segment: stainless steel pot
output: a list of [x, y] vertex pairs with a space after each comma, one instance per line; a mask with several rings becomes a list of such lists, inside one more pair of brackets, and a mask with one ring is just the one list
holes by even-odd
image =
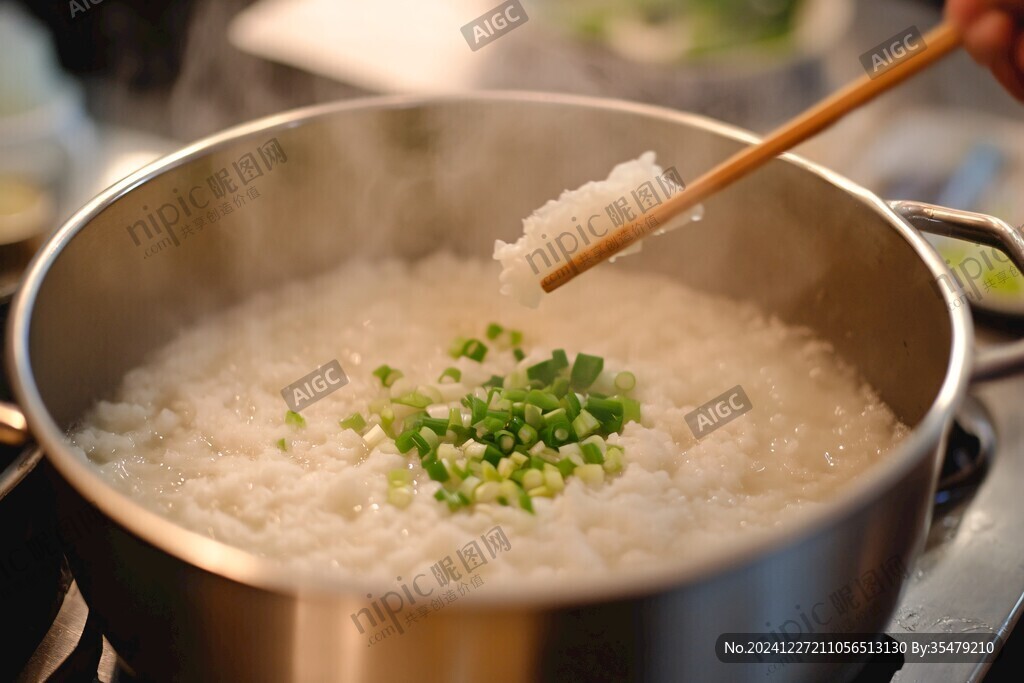
[[[850, 675], [849, 668], [720, 664], [713, 651], [719, 633], [804, 630], [881, 630], [898, 599], [903, 576], [924, 541], [945, 434], [970, 382], [1016, 372], [1024, 363], [1021, 343], [982, 355], [974, 350], [970, 315], [935, 285], [945, 266], [909, 223], [999, 246], [1024, 268], [1024, 240], [997, 219], [905, 202], [888, 204], [834, 174], [789, 155], [707, 201], [704, 224], [670, 234], [622, 266], [664, 273], [705, 291], [753, 301], [789, 322], [811, 326], [859, 369], [913, 431], [884, 462], [851, 484], [820, 512], [757, 541], [684, 567], [668, 562], [625, 578], [582, 577], [572, 581], [511, 589], [494, 587], [436, 613], [401, 636], [371, 645], [349, 617], [389, 587], [296, 574], [177, 526], [115, 492], [65, 446], [63, 434], [93, 401], [112, 392], [124, 374], [184, 326], [253, 293], [354, 260], [393, 254], [411, 258], [442, 245], [466, 254], [488, 255], [494, 239], [517, 234], [520, 218], [565, 188], [605, 175], [611, 166], [648, 148], [690, 178], [754, 138], [722, 124], [664, 109], [583, 98], [510, 93], [448, 98], [390, 98], [331, 104], [275, 116], [210, 137], [140, 171], [92, 200], [49, 241], [30, 268], [13, 310], [7, 356], [18, 402], [59, 483], [62, 511], [85, 521], [68, 542], [70, 560], [84, 595], [125, 664], [146, 680], [538, 681], [812, 680]], [[873, 575], [881, 581], [871, 597], [841, 606], [835, 598]], [[245, 180], [253, 160], [263, 175]]]

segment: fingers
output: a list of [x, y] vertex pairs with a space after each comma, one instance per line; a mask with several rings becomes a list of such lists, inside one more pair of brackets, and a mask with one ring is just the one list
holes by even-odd
[[989, 68], [1002, 86], [1015, 98], [1024, 102], [1024, 30], [1024, 0], [948, 0], [946, 11], [948, 18], [963, 27], [964, 47], [977, 62]]
[[1007, 14], [999, 10], [990, 10], [981, 14], [967, 26], [964, 32], [964, 46], [973, 57], [980, 63], [986, 66], [992, 67], [998, 62], [1007, 60], [1013, 50], [1014, 22]]
[[1003, 59], [997, 59], [990, 67], [997, 80], [1013, 97], [1024, 103], [1024, 58], [1024, 42], [1018, 37], [1015, 47], [1011, 53], [1007, 53], [1007, 57]]
[[1024, 72], [1024, 33], [1018, 32], [1016, 39], [1016, 43], [1013, 49], [1013, 55], [1016, 67], [1019, 71]]
[[983, 14], [990, 10], [999, 9], [1019, 19], [1024, 18], [1024, 1], [1020, 0], [948, 0], [945, 8], [946, 16], [962, 26], [967, 26]]
[[952, 20], [962, 27], [966, 27], [970, 24], [988, 9], [993, 4], [987, 0], [949, 0], [946, 4], [946, 15]]

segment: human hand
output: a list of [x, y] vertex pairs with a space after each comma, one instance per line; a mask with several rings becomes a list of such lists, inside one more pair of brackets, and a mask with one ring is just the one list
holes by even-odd
[[1012, 96], [1024, 103], [1024, 0], [948, 0], [946, 4], [946, 16], [963, 29], [964, 47], [978, 63], [989, 68], [1000, 83]]

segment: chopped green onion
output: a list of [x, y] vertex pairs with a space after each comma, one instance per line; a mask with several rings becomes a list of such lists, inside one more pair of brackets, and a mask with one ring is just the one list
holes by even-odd
[[495, 467], [500, 463], [504, 456], [503, 453], [492, 445], [488, 444], [487, 443], [483, 456], [484, 461]]
[[517, 436], [520, 442], [528, 447], [536, 443], [538, 438], [538, 432], [534, 427], [528, 424], [524, 424], [517, 432]]
[[506, 429], [514, 434], [518, 434], [519, 429], [526, 424], [522, 417], [521, 417], [513, 413], [513, 417], [507, 422]]
[[607, 369], [602, 371], [598, 377], [590, 387], [589, 392], [592, 395], [606, 396], [616, 392], [615, 383], [616, 373]]
[[549, 426], [540, 431], [540, 436], [543, 442], [548, 445], [554, 447], [565, 444], [570, 438], [570, 431], [568, 427], [558, 426], [559, 427]]
[[543, 442], [538, 442], [545, 447], [537, 455], [548, 463], [555, 464], [560, 460], [562, 456], [557, 449], [547, 447]]
[[602, 422], [602, 430], [608, 434], [622, 432], [623, 420], [622, 416], [614, 416]]
[[544, 485], [544, 476], [541, 471], [534, 469], [529, 469], [524, 472], [522, 479], [522, 484], [523, 488], [528, 490]]
[[415, 392], [428, 398], [432, 404], [441, 403], [442, 401], [442, 396], [440, 391], [436, 387], [429, 385], [420, 385]]
[[464, 480], [470, 477], [474, 476], [472, 471], [468, 466], [462, 466], [458, 463], [466, 463], [465, 459], [460, 459], [455, 462], [445, 462], [451, 472], [457, 480], [460, 479]]
[[605, 459], [603, 465], [605, 472], [611, 474], [615, 474], [622, 471], [624, 466], [622, 449], [616, 446], [609, 446], [605, 455]]
[[558, 461], [555, 465], [564, 479], [572, 475], [577, 466], [570, 458], [566, 457]]
[[464, 450], [467, 456], [478, 460], [483, 458], [486, 448], [486, 444], [473, 441], [470, 441], [464, 445]]
[[461, 507], [467, 506], [471, 503], [467, 497], [459, 492], [451, 492], [444, 489], [439, 489], [434, 495], [435, 499], [442, 502], [446, 502], [450, 511], [455, 512]]
[[549, 464], [543, 469], [543, 474], [545, 485], [549, 490], [556, 493], [564, 490], [565, 485], [563, 475], [559, 469], [555, 466]]
[[561, 405], [565, 408], [570, 420], [574, 420], [579, 414], [582, 409], [582, 407], [579, 399], [575, 392], [569, 390], [561, 400]]
[[428, 427], [424, 426], [419, 429], [419, 433], [429, 445], [431, 449], [435, 449], [439, 444], [439, 436], [432, 430]]
[[395, 469], [389, 471], [387, 476], [389, 485], [393, 487], [408, 485], [412, 483], [412, 473], [407, 469]]
[[572, 426], [578, 438], [585, 438], [591, 434], [599, 428], [601, 424], [591, 413], [584, 409], [580, 411], [578, 415], [572, 422]]
[[463, 355], [463, 351], [467, 342], [466, 338], [458, 337], [452, 342], [447, 354], [456, 359]]
[[449, 422], [447, 422], [447, 430], [455, 431], [463, 428], [464, 426], [462, 422], [462, 412], [457, 408], [449, 408]]
[[641, 406], [638, 400], [627, 397], [618, 397], [623, 406], [623, 423], [631, 421], [635, 422], [639, 424], [641, 421]]
[[393, 399], [393, 402], [397, 404], [404, 405], [416, 408], [424, 408], [432, 404], [432, 402], [430, 398], [417, 391], [414, 391]]
[[449, 420], [442, 418], [432, 418], [429, 417], [422, 419], [421, 424], [424, 427], [429, 429], [439, 436], [444, 436], [448, 430]]
[[518, 499], [519, 493], [522, 489], [513, 480], [506, 480], [499, 483], [499, 492], [500, 496], [505, 498], [510, 503]]
[[423, 466], [429, 477], [433, 480], [440, 482], [444, 482], [449, 480], [450, 476], [444, 464], [440, 460], [435, 459], [424, 461]]
[[534, 513], [534, 509], [532, 503], [530, 495], [525, 491], [519, 491], [519, 501], [520, 507], [530, 513]]
[[603, 369], [604, 361], [602, 357], [594, 356], [583, 353], [579, 353], [576, 357], [571, 372], [571, 382], [574, 389], [581, 390], [589, 388], [594, 382], [600, 374]]
[[547, 411], [554, 410], [560, 407], [560, 403], [557, 397], [552, 393], [542, 391], [534, 389], [528, 392], [525, 398], [525, 403], [536, 406], [543, 411]]
[[474, 493], [477, 487], [482, 484], [481, 480], [477, 477], [471, 475], [468, 477], [459, 485], [458, 492], [465, 496], [468, 500], [472, 500], [475, 498]]
[[499, 449], [505, 453], [511, 453], [516, 444], [516, 437], [510, 432], [506, 430], [500, 430], [494, 433], [495, 442]]
[[509, 458], [502, 458], [499, 462], [496, 469], [500, 477], [507, 480], [516, 470], [515, 463]]
[[454, 383], [460, 382], [462, 374], [461, 370], [455, 367], [447, 367], [438, 378], [438, 383], [442, 383], [449, 379]]
[[529, 392], [523, 388], [508, 388], [502, 392], [502, 397], [511, 401], [516, 402], [524, 401]]
[[524, 419], [526, 423], [535, 428], [539, 428], [544, 426], [541, 407], [535, 404], [527, 403], [524, 407]]
[[629, 391], [636, 387], [636, 377], [632, 372], [624, 371], [618, 373], [615, 377], [614, 383], [616, 388], [621, 391]]
[[[429, 416], [424, 410], [417, 410], [413, 412], [406, 414], [403, 420], [403, 427], [406, 429], [413, 429], [418, 431], [422, 425], [422, 420]], [[401, 407], [401, 410], [405, 411], [405, 407]]]
[[399, 370], [393, 369], [385, 364], [375, 369], [372, 374], [380, 379], [383, 386], [386, 387], [391, 387], [396, 381], [405, 375]]
[[482, 437], [488, 434], [492, 434], [504, 428], [506, 420], [498, 417], [488, 416], [473, 425], [476, 431], [478, 437]]
[[469, 339], [465, 344], [462, 350], [461, 355], [465, 356], [480, 363], [484, 358], [488, 349], [488, 347], [480, 341], [475, 339]]
[[455, 444], [461, 446], [473, 435], [470, 429], [456, 425], [456, 426], [449, 426], [449, 433], [452, 434]]
[[480, 477], [486, 482], [501, 482], [502, 478], [498, 473], [495, 465], [490, 462], [485, 460], [480, 463]]
[[380, 411], [381, 425], [388, 434], [392, 436], [391, 428], [395, 420], [395, 414], [392, 408], [386, 407]]
[[593, 486], [603, 483], [605, 476], [604, 470], [600, 464], [585, 464], [577, 467], [574, 471], [574, 475], [586, 484]]
[[478, 486], [474, 492], [474, 500], [479, 503], [488, 503], [495, 502], [498, 496], [499, 490], [499, 483], [492, 481], [485, 481]]
[[285, 438], [281, 438], [276, 442], [276, 446], [283, 452], [287, 452], [288, 448], [287, 447], [287, 443]]
[[439, 459], [446, 460], [453, 462], [462, 455], [462, 451], [453, 444], [445, 443], [440, 443], [437, 448], [437, 456]]
[[549, 359], [536, 364], [527, 368], [527, 377], [531, 380], [537, 380], [543, 385], [548, 385], [554, 380], [557, 374], [558, 370]]
[[426, 439], [420, 431], [414, 431], [410, 437], [421, 457], [424, 456], [431, 451], [431, 445]]
[[623, 402], [621, 400], [596, 397], [592, 395], [587, 399], [586, 410], [603, 423], [616, 417], [621, 418], [624, 412]]
[[585, 463], [590, 464], [604, 464], [605, 458], [599, 447], [592, 443], [583, 443], [581, 446]]
[[[624, 422], [640, 420], [640, 403], [625, 395], [637, 386], [633, 373], [604, 370], [604, 359], [583, 353], [577, 354], [571, 367], [565, 350], [555, 348], [548, 359], [527, 368], [518, 367], [505, 375], [494, 375], [476, 388], [462, 388], [463, 373], [454, 365], [445, 369], [433, 385], [423, 385], [394, 399], [385, 396], [370, 403], [369, 414], [380, 416], [363, 437], [371, 448], [387, 437], [393, 438], [397, 449], [405, 455], [416, 448], [423, 469], [432, 480], [445, 484], [433, 495], [453, 512], [476, 503], [496, 503], [533, 512], [533, 497], [553, 497], [564, 491], [568, 477], [576, 476], [592, 487], [621, 472], [624, 466], [623, 448], [606, 444], [605, 437], [621, 432]], [[502, 349], [511, 348], [517, 363], [527, 358], [520, 331], [506, 329], [496, 322], [487, 325], [484, 337]], [[389, 472], [389, 501], [403, 508], [413, 500], [412, 475], [406, 468]], [[458, 338], [448, 351], [453, 358], [466, 357], [482, 363], [489, 347], [477, 338]], [[401, 376], [401, 372], [382, 364], [373, 374], [388, 388]], [[366, 430], [368, 420], [357, 412], [338, 423], [346, 429]], [[285, 416], [288, 424], [305, 425], [305, 421], [297, 414]], [[397, 422], [404, 429], [396, 437], [392, 427]], [[464, 409], [450, 404], [460, 399]], [[283, 439], [278, 444], [284, 450], [287, 445]]]
[[544, 421], [547, 426], [557, 426], [568, 427], [570, 424], [566, 412], [564, 408], [560, 407], [545, 413], [543, 416]]
[[494, 416], [499, 417], [499, 416], [509, 421], [514, 419], [513, 410], [513, 403], [506, 399], [500, 399], [494, 403], [494, 409], [488, 412], [489, 415], [493, 414]]
[[558, 452], [561, 457], [571, 457], [575, 456], [574, 461], [578, 460], [577, 464], [582, 464], [582, 454], [581, 445], [578, 443], [568, 443], [558, 447]]
[[389, 488], [387, 496], [388, 502], [398, 508], [405, 508], [413, 501], [414, 495], [411, 486], [398, 486]]
[[355, 413], [339, 422], [339, 425], [344, 429], [351, 429], [357, 432], [361, 432], [366, 426], [366, 422], [362, 415], [358, 413]]
[[489, 408], [494, 408], [496, 403], [500, 400], [501, 391], [501, 387], [489, 386], [491, 387], [481, 387], [482, 389], [486, 389], [486, 402]]
[[471, 395], [467, 396], [468, 401], [467, 405], [471, 410], [471, 424], [475, 424], [484, 418], [487, 412], [487, 403], [475, 396]]
[[306, 420], [297, 412], [290, 410], [285, 413], [285, 423], [289, 425], [301, 428], [306, 427]]
[[395, 440], [395, 444], [399, 451], [404, 454], [408, 452], [416, 446], [412, 436], [418, 433], [415, 429], [408, 429], [400, 434]]
[[362, 437], [368, 449], [373, 449], [387, 438], [387, 435], [380, 425], [375, 425]]

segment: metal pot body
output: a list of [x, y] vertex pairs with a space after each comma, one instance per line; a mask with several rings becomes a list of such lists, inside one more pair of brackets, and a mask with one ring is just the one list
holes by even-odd
[[553, 595], [533, 590], [494, 592], [486, 602], [453, 605], [400, 634], [375, 642], [355, 629], [350, 615], [367, 606], [365, 586], [300, 580], [263, 561], [174, 526], [112, 490], [63, 445], [62, 435], [96, 399], [110, 394], [128, 371], [187, 324], [263, 290], [358, 259], [417, 256], [441, 246], [463, 254], [489, 255], [494, 238], [517, 235], [520, 218], [562, 190], [605, 175], [611, 166], [650, 148], [688, 179], [750, 141], [744, 134], [711, 121], [660, 109], [580, 98], [512, 94], [419, 100], [401, 98], [337, 104], [272, 117], [205, 140], [125, 180], [85, 207], [51, 240], [31, 269], [17, 301], [8, 355], [19, 401], [59, 480], [63, 514], [82, 520], [68, 552], [81, 590], [125, 664], [146, 680], [541, 681], [821, 680], [848, 677], [855, 669], [833, 665], [722, 664], [715, 657], [715, 642], [722, 632], [877, 631], [886, 624], [927, 528], [944, 436], [967, 385], [972, 334], [967, 312], [951, 309], [933, 285], [943, 263], [887, 204], [840, 178], [794, 158], [779, 159], [708, 201], [704, 223], [661, 237], [621, 267], [664, 273], [698, 289], [755, 302], [788, 322], [813, 328], [861, 371], [913, 432], [896, 451], [823, 510], [764, 541], [694, 569], [639, 574], [595, 591]]

